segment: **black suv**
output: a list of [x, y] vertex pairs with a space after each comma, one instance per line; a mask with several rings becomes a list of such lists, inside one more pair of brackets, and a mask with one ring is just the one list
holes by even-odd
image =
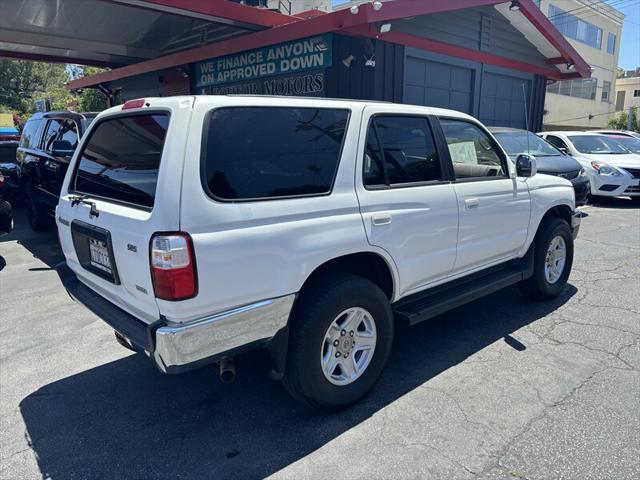
[[81, 137], [97, 113], [79, 113], [66, 111], [37, 113], [28, 120], [24, 127], [16, 154], [17, 172], [20, 185], [24, 188], [29, 222], [33, 230], [42, 230], [51, 225], [63, 181], [71, 158]]
[[536, 159], [538, 172], [561, 177], [571, 181], [575, 192], [575, 206], [581, 206], [586, 204], [589, 191], [589, 181], [579, 162], [572, 157], [562, 152], [545, 140], [526, 130], [504, 127], [488, 127], [488, 128], [510, 157], [515, 160], [520, 153], [531, 153]]

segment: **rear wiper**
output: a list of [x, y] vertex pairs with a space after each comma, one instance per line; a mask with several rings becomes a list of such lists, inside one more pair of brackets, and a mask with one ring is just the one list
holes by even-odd
[[91, 206], [90, 207], [89, 215], [92, 217], [99, 217], [99, 212], [96, 207], [95, 202], [87, 200], [87, 195], [73, 195], [68, 198], [71, 200], [71, 208], [81, 203]]

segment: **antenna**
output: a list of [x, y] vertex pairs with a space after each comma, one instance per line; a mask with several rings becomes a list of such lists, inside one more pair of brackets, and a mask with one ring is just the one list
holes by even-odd
[[529, 126], [529, 121], [527, 104], [527, 100], [525, 83], [524, 82], [520, 85], [522, 86], [524, 104], [525, 118], [525, 124], [527, 132], [526, 136], [527, 142], [527, 155], [531, 156], [530, 151], [530, 146], [529, 135], [530, 131]]

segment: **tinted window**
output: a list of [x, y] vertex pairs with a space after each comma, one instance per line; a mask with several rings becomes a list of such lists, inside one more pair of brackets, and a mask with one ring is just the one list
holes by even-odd
[[63, 120], [54, 119], [48, 121], [46, 127], [43, 139], [42, 149], [48, 152], [51, 152], [52, 146], [54, 141], [57, 140], [58, 132], [63, 121]]
[[37, 136], [42, 120], [29, 120], [26, 124], [23, 131], [20, 142], [20, 146], [26, 148], [33, 148], [37, 147], [38, 140]]
[[213, 111], [205, 134], [204, 157], [204, 178], [209, 191], [216, 197], [223, 199], [253, 199], [328, 193], [331, 189], [339, 160], [349, 114], [348, 110], [303, 108], [248, 107], [244, 108], [225, 108]]
[[91, 133], [81, 153], [75, 180], [75, 190], [78, 192], [152, 208], [154, 201], [158, 172], [169, 119], [168, 114], [148, 114], [108, 119], [99, 123]]
[[364, 163], [363, 180], [365, 185], [372, 186], [417, 183], [438, 180], [442, 180], [440, 163], [431, 130], [427, 119], [422, 117], [392, 116], [377, 116], [372, 119], [368, 132]]
[[457, 178], [506, 177], [505, 171], [501, 160], [502, 156], [489, 136], [477, 126], [469, 122], [460, 120], [442, 119], [440, 121], [448, 146], [456, 177]]
[[56, 140], [69, 142], [71, 148], [75, 150], [77, 146], [78, 142], [78, 129], [77, 125], [74, 121], [69, 119], [65, 119], [60, 122], [58, 133]]

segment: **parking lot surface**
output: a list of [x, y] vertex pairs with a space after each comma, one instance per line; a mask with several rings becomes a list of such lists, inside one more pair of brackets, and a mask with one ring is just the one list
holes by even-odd
[[621, 200], [586, 208], [569, 285], [558, 299], [541, 304], [523, 299], [513, 287], [409, 329], [398, 325], [392, 359], [375, 389], [358, 405], [340, 413], [320, 414], [296, 404], [279, 385], [265, 377], [263, 359], [257, 352], [236, 359], [237, 381], [223, 385], [212, 368], [177, 376], [162, 375], [149, 360], [119, 347], [109, 327], [66, 295], [52, 267], [61, 259], [54, 232], [34, 234], [26, 227], [23, 213], [18, 211], [17, 230], [0, 239], [0, 252], [7, 264], [0, 274], [0, 479], [183, 479], [263, 478], [373, 479], [418, 478], [451, 479], [631, 479], [640, 477], [640, 211]]

